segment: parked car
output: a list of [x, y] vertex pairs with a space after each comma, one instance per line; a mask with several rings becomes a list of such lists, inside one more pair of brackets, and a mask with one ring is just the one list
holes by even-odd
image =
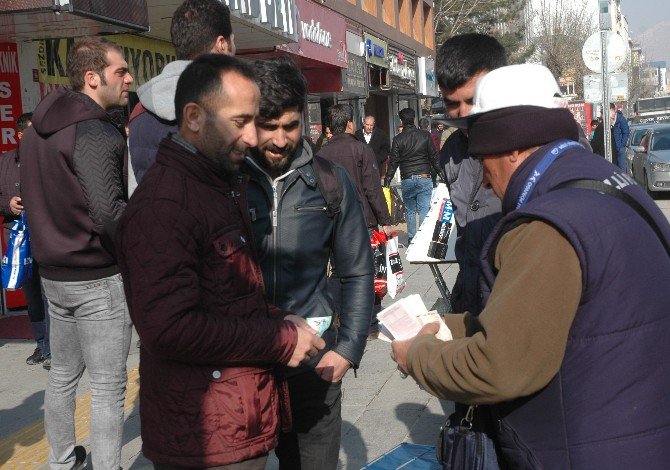
[[634, 152], [634, 156], [632, 164], [632, 177], [640, 184], [653, 196], [655, 192], [666, 191], [670, 191], [670, 125], [657, 125], [647, 130], [640, 142], [640, 145], [631, 147]]
[[630, 127], [630, 131], [626, 147], [627, 171], [629, 175], [633, 176], [632, 166], [634, 155], [633, 147], [639, 147], [642, 139], [649, 129], [659, 126], [654, 123], [644, 123], [640, 124], [632, 124]]

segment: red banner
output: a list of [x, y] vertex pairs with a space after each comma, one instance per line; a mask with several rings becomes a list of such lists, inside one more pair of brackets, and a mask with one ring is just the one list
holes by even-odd
[[10, 150], [16, 147], [18, 143], [18, 138], [16, 134], [15, 125], [17, 119], [22, 113], [21, 91], [19, 69], [18, 56], [16, 44], [10, 43], [0, 43], [0, 153]]

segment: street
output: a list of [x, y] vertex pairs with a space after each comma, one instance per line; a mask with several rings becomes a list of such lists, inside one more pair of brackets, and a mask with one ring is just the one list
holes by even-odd
[[[356, 379], [351, 371], [345, 377], [343, 385], [343, 407], [342, 442], [339, 461], [341, 468], [356, 470], [402, 442], [434, 445], [440, 427], [454, 405], [449, 402], [443, 402], [422, 391], [412, 379], [402, 379], [389, 355], [390, 345], [380, 340], [369, 341]], [[43, 428], [43, 404], [47, 373], [41, 366], [26, 366], [25, 359], [35, 349], [32, 341], [0, 340], [0, 366], [3, 376], [0, 386], [0, 469], [45, 469], [48, 458], [48, 447]], [[151, 468], [151, 464], [141, 454], [138, 396], [139, 386], [138, 372], [139, 350], [135, 345], [138, 337], [134, 336], [128, 361], [129, 376], [122, 462], [123, 469]], [[428, 266], [410, 265], [404, 261], [407, 288], [399, 297], [420, 293], [428, 309], [445, 310]], [[78, 390], [76, 424], [78, 443], [88, 447], [88, 409], [90, 405], [90, 394], [85, 373]], [[441, 267], [447, 284], [451, 289], [457, 273], [457, 266], [449, 264]], [[666, 216], [670, 219], [670, 196], [664, 196], [657, 201]], [[277, 461], [272, 455], [266, 469], [277, 469]], [[386, 297], [383, 302], [384, 308], [394, 301]], [[405, 234], [400, 235], [401, 244]]]

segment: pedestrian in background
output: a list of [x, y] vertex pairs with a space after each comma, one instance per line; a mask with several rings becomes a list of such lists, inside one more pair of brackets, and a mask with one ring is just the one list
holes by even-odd
[[[26, 299], [28, 315], [36, 344], [35, 351], [25, 360], [28, 365], [42, 364], [45, 369], [49, 370], [51, 366], [51, 358], [49, 338], [49, 320], [47, 303], [42, 291], [39, 273], [39, 264], [33, 259], [32, 268], [32, 276], [24, 281], [22, 288]], [[0, 156], [0, 216], [4, 216], [4, 228], [10, 230], [14, 221], [20, 217], [23, 209], [20, 186], [20, 153], [18, 148], [7, 152]], [[19, 144], [26, 129], [32, 125], [32, 113], [24, 113], [17, 119], [16, 127]]]
[[[302, 367], [284, 371], [288, 378], [294, 429], [281, 435], [276, 452], [281, 470], [308, 469], [333, 470], [337, 467], [340, 448], [341, 424], [342, 378], [349, 369], [358, 367], [364, 352], [373, 304], [373, 262], [363, 209], [355, 187], [345, 169], [311, 154], [311, 148], [300, 138], [308, 85], [300, 71], [288, 57], [255, 61], [254, 67], [261, 94], [257, 127], [257, 145], [246, 159], [243, 171], [249, 175], [248, 204], [256, 249], [259, 256], [268, 297], [278, 307], [296, 312], [319, 331], [326, 344], [324, 350]], [[332, 269], [344, 285], [338, 325], [331, 296], [327, 292], [328, 266], [332, 259]], [[339, 204], [325, 194], [323, 181], [327, 178], [337, 183], [340, 199]], [[321, 152], [333, 145], [332, 140]]]
[[548, 68], [527, 64], [496, 69], [478, 82], [471, 114], [460, 124], [468, 126], [469, 153], [482, 160], [485, 182], [503, 202], [503, 215], [486, 244], [481, 257], [485, 306], [480, 315], [446, 315], [446, 319], [455, 339], [444, 343], [434, 337], [439, 324], [427, 325], [416, 338], [392, 343], [398, 364], [434, 396], [474, 406], [474, 419], [492, 417], [486, 430], [497, 443], [505, 468], [660, 468], [667, 466], [670, 448], [659, 443], [670, 441], [670, 402], [660, 390], [670, 390], [670, 347], [665, 339], [670, 323], [666, 286], [670, 280], [670, 223], [642, 187], [613, 165], [583, 148], [570, 110], [555, 107], [560, 88]]
[[382, 129], [377, 128], [375, 118], [371, 115], [367, 115], [364, 120], [363, 129], [357, 129], [354, 134], [358, 140], [370, 146], [374, 153], [380, 178], [384, 176], [388, 158], [390, 153], [390, 139], [388, 133]]
[[167, 64], [160, 74], [138, 88], [137, 92], [139, 101], [131, 114], [129, 126], [129, 154], [136, 180], [139, 184], [148, 170], [154, 163], [157, 150], [162, 140], [168, 133], [177, 131], [176, 114], [174, 105], [177, 82], [180, 75], [190, 62], [200, 55], [207, 53], [235, 54], [235, 46], [229, 9], [224, 2], [216, 0], [185, 0], [173, 13], [170, 29], [170, 35], [177, 59]]
[[401, 176], [401, 189], [406, 210], [407, 232], [409, 245], [417, 230], [417, 215], [419, 227], [429, 210], [434, 178], [441, 173], [438, 161], [438, 155], [429, 133], [419, 129], [415, 126], [415, 111], [410, 108], [404, 108], [398, 113], [404, 130], [393, 139], [390, 158], [390, 163], [385, 178], [384, 185], [389, 186], [396, 171], [399, 167]]
[[116, 238], [130, 311], [143, 344], [140, 351], [142, 451], [156, 469], [197, 468], [264, 469], [268, 453], [276, 444], [280, 429], [288, 427], [291, 420], [282, 405], [288, 398], [274, 367], [280, 364], [295, 367], [321, 349], [324, 342], [299, 318], [266, 303], [261, 273], [253, 250], [246, 203], [246, 180], [237, 172], [248, 148], [256, 143], [255, 119], [259, 94], [250, 65], [225, 54], [202, 55], [183, 70], [176, 87], [175, 106], [179, 131], [162, 140], [156, 159], [132, 199], [120, 223]]
[[[353, 108], [347, 104], [338, 104], [331, 107], [328, 112], [329, 121], [333, 132], [333, 137], [328, 146], [322, 149], [318, 155], [345, 168], [356, 188], [363, 205], [367, 231], [371, 238], [373, 230], [381, 230], [390, 236], [392, 222], [379, 178], [379, 172], [371, 146], [365, 144], [357, 140], [354, 136]], [[374, 296], [375, 302], [371, 314], [371, 319], [368, 334], [368, 339], [376, 339], [379, 334], [379, 323], [375, 315], [381, 311], [381, 298]], [[333, 276], [334, 280], [339, 287], [336, 291], [341, 293], [341, 285], [335, 272]]]
[[610, 103], [610, 121], [613, 133], [613, 148], [615, 147], [616, 160], [612, 160], [619, 168], [625, 172], [627, 170], [626, 155], [626, 149], [629, 133], [629, 126], [627, 121], [621, 110], [617, 110], [615, 103]]
[[50, 468], [80, 468], [85, 465], [86, 451], [82, 446], [77, 446], [74, 425], [76, 388], [85, 368], [90, 378], [91, 400], [90, 436], [92, 461], [95, 468], [117, 470], [120, 464], [125, 397], [127, 378], [126, 364], [132, 332], [114, 245], [114, 235], [118, 221], [126, 206], [123, 176], [123, 166], [126, 143], [124, 134], [114, 124], [106, 110], [128, 104], [129, 87], [133, 80], [120, 47], [106, 38], [81, 39], [73, 45], [67, 56], [67, 72], [73, 91], [61, 86], [43, 99], [33, 113], [33, 126], [26, 131], [21, 144], [21, 195], [31, 233], [32, 257], [39, 263], [43, 289], [47, 298], [50, 317], [51, 368], [45, 396], [45, 431], [50, 447]]

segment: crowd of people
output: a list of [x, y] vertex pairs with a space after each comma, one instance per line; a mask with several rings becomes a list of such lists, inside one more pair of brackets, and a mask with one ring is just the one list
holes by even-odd
[[[553, 75], [543, 65], [508, 65], [504, 48], [494, 37], [476, 33], [453, 36], [438, 48], [436, 70], [446, 115], [434, 129], [410, 107], [398, 111], [402, 128], [392, 140], [369, 114], [358, 131], [352, 106], [337, 103], [327, 111], [328, 137], [314, 144], [303, 136], [307, 84], [298, 67], [286, 57], [246, 62], [236, 58], [229, 8], [217, 0], [185, 0], [173, 14], [171, 35], [177, 58], [137, 91], [139, 99], [124, 129], [109, 113], [127, 104], [132, 77], [120, 47], [104, 37], [79, 39], [68, 53], [67, 71], [71, 86], [58, 88], [18, 121], [20, 148], [0, 157], [0, 213], [8, 222], [26, 212], [36, 273], [24, 287], [37, 348], [26, 362], [50, 368], [45, 397], [45, 425], [51, 469], [80, 469], [86, 465], [87, 450], [75, 441], [75, 393], [85, 368], [91, 383], [90, 456], [94, 469], [120, 469], [127, 360], [134, 325], [140, 338], [140, 412], [143, 455], [158, 469], [263, 469], [273, 448], [281, 469], [336, 469], [340, 447], [342, 377], [361, 363], [366, 341], [378, 336], [381, 301], [374, 291], [375, 272], [370, 245], [372, 230], [392, 233], [392, 221], [383, 192], [399, 170], [409, 243], [428, 212], [432, 189], [439, 180], [446, 182], [455, 211], [458, 275], [453, 292], [453, 311], [443, 315], [455, 340], [437, 340], [438, 324], [427, 324], [415, 338], [392, 343], [392, 358], [432, 395], [457, 402], [458, 409], [476, 404], [503, 468], [661, 468], [670, 457], [670, 404], [663, 395], [670, 387], [670, 353], [663, 338], [670, 321], [664, 289], [670, 279], [670, 225], [653, 201], [621, 169], [596, 156], [568, 108]], [[613, 161], [619, 165], [627, 131], [624, 115], [612, 108]]]

